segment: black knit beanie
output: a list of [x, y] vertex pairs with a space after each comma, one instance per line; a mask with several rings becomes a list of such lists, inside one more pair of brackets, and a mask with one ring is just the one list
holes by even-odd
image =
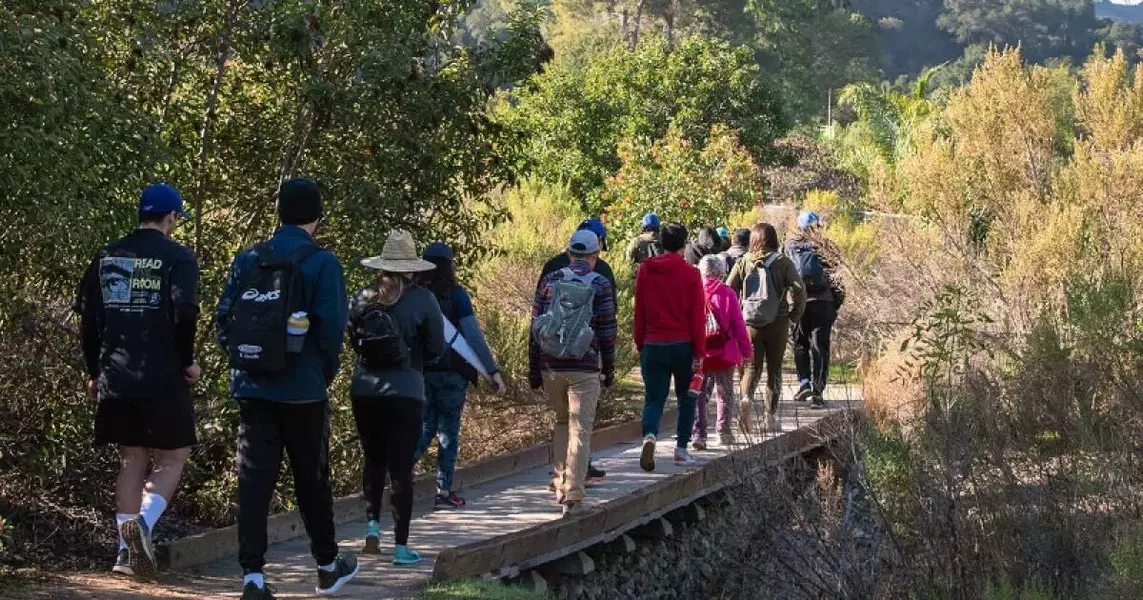
[[323, 204], [319, 187], [314, 181], [304, 178], [295, 178], [282, 183], [279, 190], [277, 205], [278, 216], [283, 224], [296, 225], [304, 225], [316, 222], [323, 216]]

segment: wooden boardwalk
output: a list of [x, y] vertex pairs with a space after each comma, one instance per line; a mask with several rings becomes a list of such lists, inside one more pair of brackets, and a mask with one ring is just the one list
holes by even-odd
[[[469, 505], [462, 510], [432, 511], [430, 506], [417, 506], [412, 523], [410, 545], [420, 551], [425, 561], [414, 567], [392, 566], [392, 528], [388, 517], [383, 523], [382, 556], [360, 556], [361, 574], [341, 591], [338, 597], [355, 599], [412, 598], [431, 580], [438, 556], [443, 552], [469, 545], [479, 554], [481, 545], [510, 534], [526, 533], [560, 520], [560, 511], [547, 487], [550, 467], [535, 467], [497, 480], [464, 489]], [[639, 469], [640, 440], [635, 439], [593, 452], [595, 464], [608, 472], [603, 484], [588, 489], [587, 506], [605, 509], [615, 501], [674, 478], [681, 479], [717, 459], [779, 435], [787, 436], [829, 415], [855, 408], [860, 404], [860, 393], [856, 388], [836, 386], [828, 393], [829, 411], [809, 411], [806, 404], [784, 402], [780, 411], [782, 433], [751, 437], [748, 443], [725, 449], [717, 444], [717, 435], [710, 435], [711, 447], [705, 452], [696, 452], [697, 465], [684, 469], [673, 465], [673, 427], [664, 429], [656, 456], [657, 469], [650, 474]], [[305, 536], [272, 545], [267, 556], [266, 576], [279, 598], [308, 598], [314, 596], [315, 569]], [[198, 592], [208, 598], [237, 598], [240, 594], [241, 571], [234, 557], [189, 570]], [[337, 527], [341, 549], [359, 554], [366, 524], [363, 518]]]

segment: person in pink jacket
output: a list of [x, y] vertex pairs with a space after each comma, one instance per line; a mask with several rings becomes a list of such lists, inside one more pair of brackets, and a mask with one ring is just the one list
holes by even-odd
[[702, 390], [698, 399], [692, 435], [694, 450], [705, 450], [707, 437], [707, 401], [713, 394], [717, 409], [717, 429], [722, 445], [734, 444], [734, 439], [731, 426], [736, 398], [733, 379], [736, 368], [751, 357], [753, 350], [743, 317], [737, 294], [722, 281], [727, 272], [725, 260], [720, 255], [707, 255], [700, 260], [699, 269], [703, 279], [707, 309], [706, 348], [703, 370], [705, 375]]

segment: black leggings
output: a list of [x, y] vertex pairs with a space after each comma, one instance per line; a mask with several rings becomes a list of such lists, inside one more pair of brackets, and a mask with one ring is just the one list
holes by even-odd
[[382, 398], [353, 396], [354, 416], [364, 452], [363, 486], [369, 520], [379, 520], [387, 472], [391, 480], [391, 504], [397, 545], [407, 545], [413, 502], [413, 477], [414, 453], [422, 430], [422, 402], [418, 399], [387, 397]]

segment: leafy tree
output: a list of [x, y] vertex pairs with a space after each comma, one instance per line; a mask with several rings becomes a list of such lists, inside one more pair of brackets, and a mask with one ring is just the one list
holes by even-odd
[[774, 96], [762, 79], [750, 51], [744, 47], [733, 48], [724, 43], [690, 36], [671, 49], [663, 39], [646, 39], [634, 53], [618, 45], [584, 63], [558, 62], [503, 101], [497, 112], [497, 121], [517, 135], [514, 150], [516, 170], [549, 182], [567, 182], [578, 197], [590, 196], [620, 167], [619, 140], [657, 140], [672, 126], [687, 140], [703, 145], [714, 124], [725, 123], [755, 157], [764, 161], [769, 157], [771, 142], [787, 127]]
[[757, 25], [757, 44], [763, 73], [777, 82], [790, 115], [801, 121], [824, 120], [830, 93], [854, 81], [876, 81], [878, 77], [877, 31], [873, 22], [862, 14], [848, 9], [845, 2], [834, 0], [750, 0], [746, 9]]
[[1092, 0], [946, 0], [946, 11], [939, 20], [940, 25], [955, 36], [962, 44], [993, 44], [1000, 47], [1020, 45], [1025, 58], [1032, 62], [1042, 62], [1053, 57], [1070, 57], [1077, 60], [1087, 56], [1094, 42], [1094, 32], [1098, 26]]
[[606, 221], [617, 239], [629, 239], [638, 233], [641, 216], [647, 212], [655, 212], [666, 221], [679, 221], [694, 227], [727, 222], [731, 215], [751, 209], [761, 201], [761, 181], [759, 169], [748, 152], [739, 144], [733, 132], [724, 126], [717, 125], [712, 128], [705, 146], [701, 148], [684, 137], [678, 129], [671, 127], [664, 138], [652, 144], [624, 140], [619, 149], [623, 165], [617, 174], [608, 178], [601, 195], [606, 205]]

